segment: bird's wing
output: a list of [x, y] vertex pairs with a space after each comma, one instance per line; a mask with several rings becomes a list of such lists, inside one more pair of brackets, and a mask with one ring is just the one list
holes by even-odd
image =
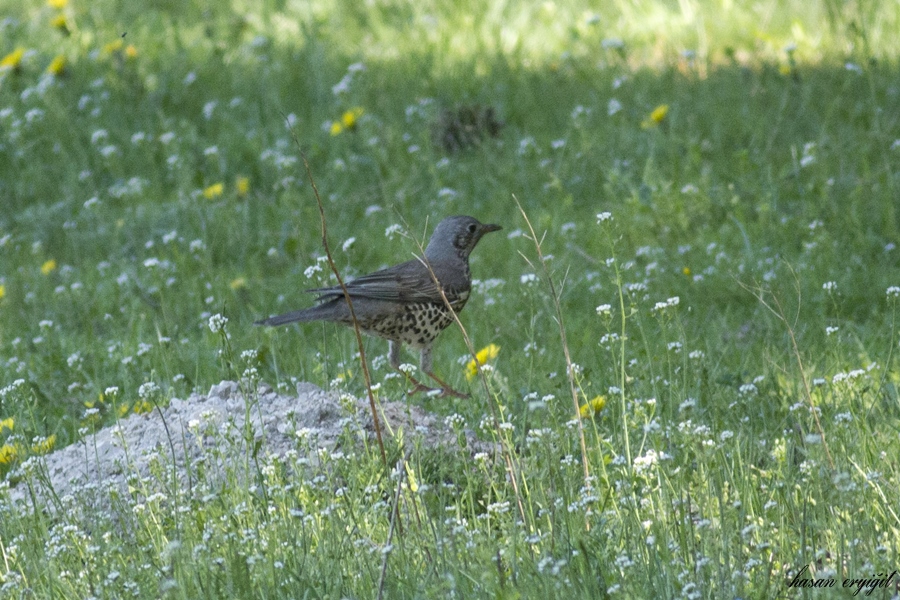
[[[419, 260], [415, 259], [410, 261], [357, 278], [345, 284], [348, 292], [352, 298], [364, 298], [406, 303], [425, 302], [441, 302], [441, 297], [427, 268]], [[343, 291], [340, 285], [306, 290], [308, 292], [318, 294], [321, 301], [343, 296]]]

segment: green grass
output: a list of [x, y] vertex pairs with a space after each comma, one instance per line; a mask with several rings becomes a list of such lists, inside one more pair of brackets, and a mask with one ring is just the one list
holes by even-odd
[[[463, 374], [468, 352], [458, 331], [448, 330], [436, 343], [436, 368], [454, 387], [471, 387], [473, 400], [411, 398], [442, 416], [456, 415], [485, 439], [506, 439], [504, 456], [473, 459], [461, 451], [412, 448], [407, 471], [419, 485], [405, 486], [384, 580], [386, 597], [793, 597], [785, 582], [808, 563], [818, 576], [867, 577], [899, 568], [900, 428], [896, 360], [898, 261], [900, 8], [877, 2], [609, 2], [597, 11], [582, 3], [385, 2], [181, 4], [73, 3], [63, 8], [2, 0], [0, 56], [25, 48], [20, 66], [0, 72], [0, 417], [1, 474], [22, 485], [33, 440], [54, 436], [58, 447], [116, 420], [118, 408], [140, 410], [139, 386], [153, 380], [167, 397], [183, 397], [251, 368], [284, 391], [297, 379], [360, 396], [365, 394], [352, 333], [326, 324], [266, 331], [252, 326], [254, 319], [311, 304], [303, 289], [332, 282], [327, 270], [306, 272], [322, 255], [318, 211], [285, 118], [291, 121], [323, 197], [336, 264], [347, 277], [412, 257], [417, 244], [384, 231], [404, 221], [418, 241], [446, 214], [469, 214], [505, 227], [475, 249], [471, 270], [483, 282], [460, 317], [477, 349], [493, 342], [502, 348], [489, 376], [491, 397]], [[344, 459], [295, 475], [267, 456], [260, 488], [218, 490], [214, 499], [183, 488], [162, 499], [123, 498], [113, 514], [23, 512], [0, 501], [0, 597], [376, 597], [396, 485], [378, 454], [348, 442]], [[462, 152], [447, 154], [433, 143], [433, 126], [443, 108], [492, 105], [505, 124], [500, 137]], [[581, 403], [603, 394], [607, 407], [585, 423], [586, 455], [582, 457], [553, 298], [531, 242], [513, 194], [536, 226], [559, 297]], [[254, 363], [227, 365], [206, 322], [215, 313], [226, 315], [232, 349], [259, 351]], [[372, 368], [383, 398], [402, 399], [404, 388], [381, 359]], [[354, 129], [332, 137], [328, 125], [356, 106], [364, 110]], [[494, 404], [513, 429], [478, 427]], [[57, 54], [68, 60], [60, 77], [43, 73]], [[658, 126], [641, 126], [664, 103], [670, 110]], [[384, 341], [367, 340], [369, 358], [385, 353]], [[68, 35], [50, 23], [59, 13], [66, 17]], [[583, 457], [593, 476], [586, 488]]]

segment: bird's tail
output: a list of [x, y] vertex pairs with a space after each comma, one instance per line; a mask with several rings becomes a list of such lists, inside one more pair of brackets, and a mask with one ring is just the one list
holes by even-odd
[[320, 307], [313, 307], [311, 308], [298, 310], [275, 316], [254, 322], [255, 325], [273, 326], [277, 326], [295, 322], [303, 322], [314, 321], [322, 318], [320, 311], [316, 310]]

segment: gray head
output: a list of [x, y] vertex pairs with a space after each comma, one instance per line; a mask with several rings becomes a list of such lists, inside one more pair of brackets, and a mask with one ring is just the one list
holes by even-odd
[[483, 224], [473, 217], [467, 216], [452, 216], [444, 219], [436, 227], [425, 250], [425, 257], [430, 261], [445, 260], [453, 256], [466, 260], [484, 234], [501, 229], [501, 226], [493, 224]]

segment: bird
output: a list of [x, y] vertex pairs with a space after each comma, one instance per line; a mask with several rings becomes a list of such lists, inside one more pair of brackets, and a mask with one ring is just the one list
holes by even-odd
[[[409, 393], [440, 391], [440, 397], [451, 396], [465, 399], [468, 395], [455, 390], [433, 372], [432, 348], [436, 337], [455, 320], [452, 313], [459, 313], [468, 301], [472, 282], [468, 257], [484, 235], [502, 229], [500, 225], [482, 223], [470, 216], [449, 216], [438, 223], [422, 256], [357, 278], [345, 284], [360, 331], [368, 335], [380, 337], [389, 340], [389, 360], [391, 367], [403, 373], [414, 387]], [[353, 326], [353, 318], [342, 287], [338, 285], [304, 290], [317, 295], [317, 305], [257, 321], [256, 325], [277, 326], [295, 322], [327, 321]], [[400, 369], [403, 343], [420, 351], [420, 370], [438, 384], [440, 388], [431, 388]], [[434, 281], [440, 282], [440, 290]]]

